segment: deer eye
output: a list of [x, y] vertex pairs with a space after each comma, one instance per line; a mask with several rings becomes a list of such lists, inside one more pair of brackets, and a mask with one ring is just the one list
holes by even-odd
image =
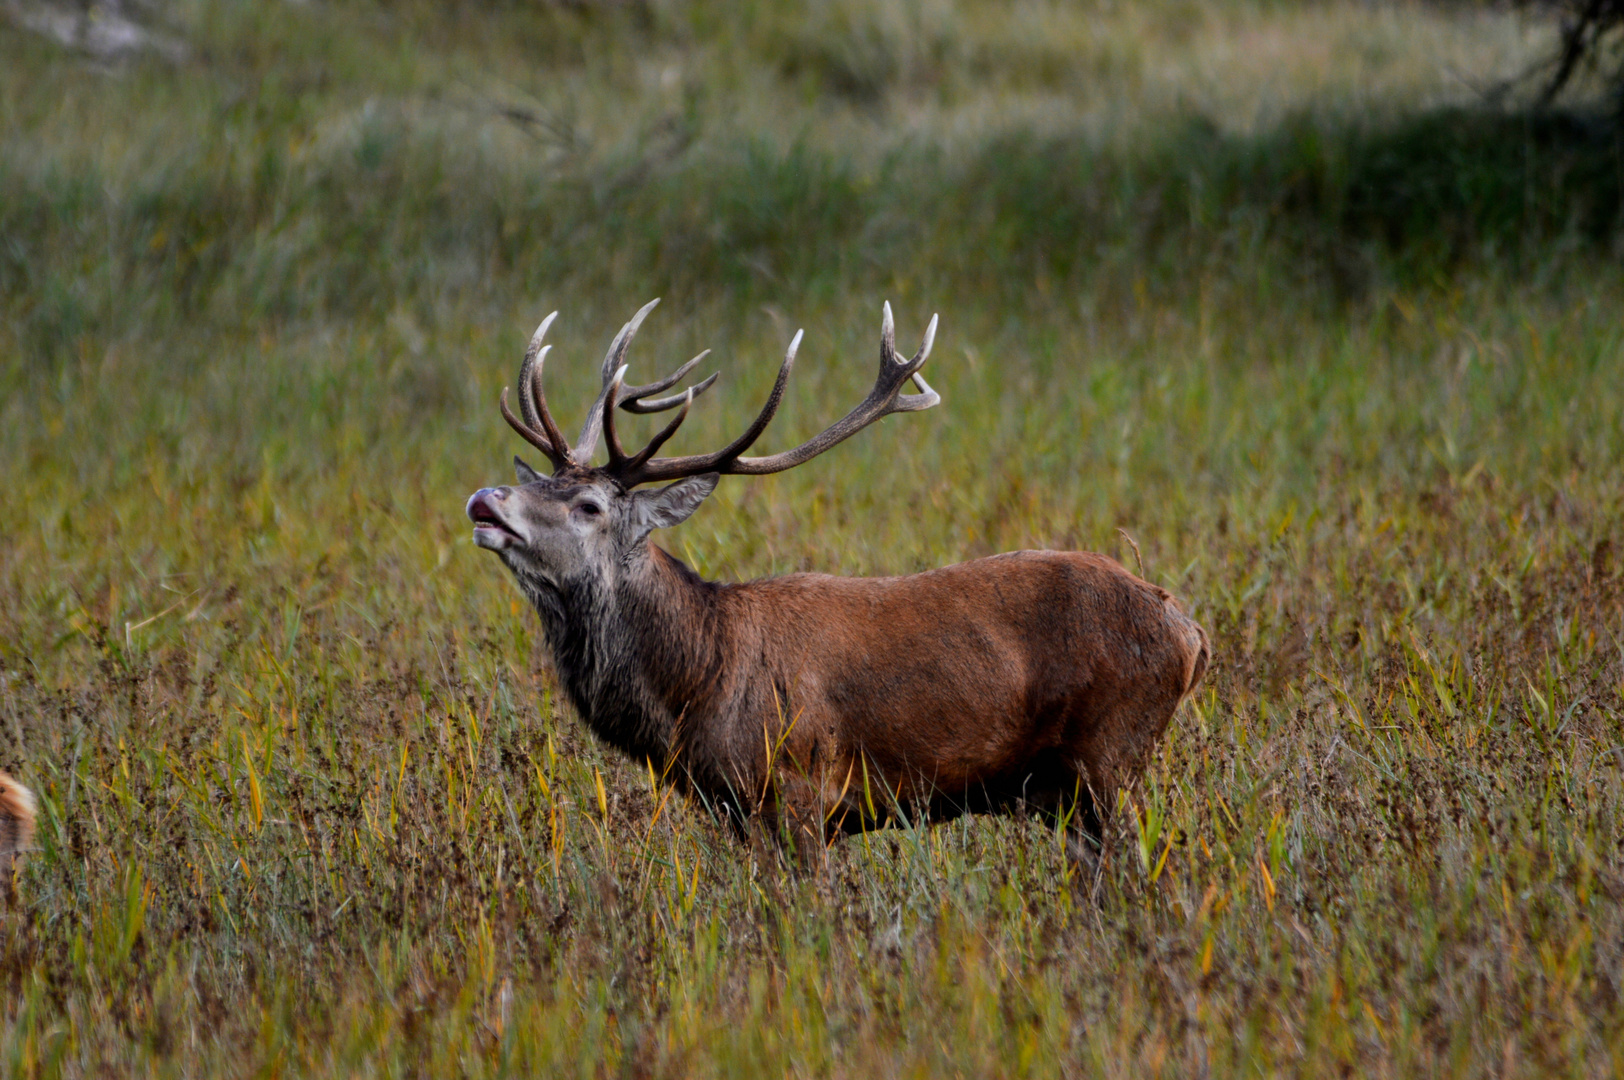
[[598, 517], [602, 512], [601, 508], [595, 503], [591, 502], [584, 502], [576, 506], [577, 511], [588, 517]]

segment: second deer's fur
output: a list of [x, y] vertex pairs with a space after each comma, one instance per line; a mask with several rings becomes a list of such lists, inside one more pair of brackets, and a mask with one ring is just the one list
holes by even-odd
[[0, 771], [0, 894], [9, 896], [12, 892], [17, 863], [31, 844], [35, 827], [36, 804], [32, 792], [3, 771]]

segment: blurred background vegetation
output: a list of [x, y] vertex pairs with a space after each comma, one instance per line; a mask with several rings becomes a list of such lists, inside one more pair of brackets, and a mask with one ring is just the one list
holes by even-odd
[[[3, 0], [0, 14], [0, 762], [42, 795], [41, 837], [0, 920], [0, 1070], [7, 1075], [630, 1075], [1609, 1074], [1624, 1060], [1623, 583], [1621, 576], [1620, 151], [1611, 6], [1268, 0], [771, 0], [536, 3]], [[712, 346], [724, 381], [684, 428], [685, 449], [716, 445], [751, 416], [797, 326], [809, 334], [771, 450], [819, 430], [867, 389], [882, 298], [910, 337], [940, 310], [933, 412], [889, 420], [801, 471], [730, 484], [665, 543], [706, 574], [734, 579], [798, 569], [894, 574], [1020, 546], [1125, 550], [1118, 528], [1214, 635], [1215, 667], [1124, 810], [1102, 901], [1073, 895], [1056, 838], [1027, 823], [975, 821], [844, 844], [826, 881], [758, 865], [644, 766], [608, 757], [557, 703], [545, 653], [504, 572], [468, 544], [461, 503], [518, 449], [493, 404], [541, 315], [562, 309], [548, 391], [570, 417], [592, 397], [598, 348], [652, 295], [666, 298], [635, 347], [634, 376]]]

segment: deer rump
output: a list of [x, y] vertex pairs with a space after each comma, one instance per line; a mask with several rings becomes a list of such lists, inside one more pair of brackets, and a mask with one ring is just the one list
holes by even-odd
[[[706, 624], [722, 632], [678, 671], [703, 676], [648, 688], [641, 704], [671, 718], [668, 771], [739, 824], [756, 813], [805, 855], [821, 841], [898, 821], [946, 821], [968, 812], [1066, 814], [1097, 845], [1108, 806], [1099, 804], [1136, 773], [1181, 701], [1203, 675], [1210, 654], [1206, 636], [1166, 591], [1137, 578], [1111, 559], [1092, 553], [1033, 551], [1004, 554], [904, 577], [857, 579], [805, 573], [735, 585], [702, 583], [663, 550], [651, 549], [668, 574], [692, 581], [694, 606], [677, 633]], [[573, 703], [600, 736], [637, 758], [651, 750], [627, 735], [648, 721], [584, 696]], [[681, 644], [651, 640], [639, 643], [656, 652]]]

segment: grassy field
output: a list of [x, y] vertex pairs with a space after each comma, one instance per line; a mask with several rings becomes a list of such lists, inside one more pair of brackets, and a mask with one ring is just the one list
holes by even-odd
[[[1624, 1069], [1624, 282], [1619, 273], [1624, 145], [1597, 119], [1486, 107], [1478, 91], [1539, 56], [1549, 31], [1488, 8], [1225, 0], [642, 3], [594, 10], [530, 5], [194, 2], [166, 9], [186, 58], [98, 65], [0, 23], [0, 759], [41, 796], [39, 840], [0, 919], [0, 1072], [7, 1076], [624, 1076], [1615, 1075]], [[751, 416], [797, 326], [808, 336], [770, 451], [813, 433], [866, 392], [885, 298], [906, 341], [943, 315], [929, 374], [943, 406], [889, 421], [783, 477], [731, 480], [664, 544], [709, 576], [905, 572], [1010, 548], [1079, 546], [1133, 559], [1119, 528], [1213, 635], [1215, 664], [1121, 815], [1099, 902], [1075, 895], [1054, 833], [1007, 819], [878, 832], [837, 847], [827, 880], [756, 864], [707, 813], [601, 747], [560, 704], [534, 619], [495, 560], [471, 547], [461, 505], [520, 449], [494, 405], [539, 317], [560, 308], [549, 395], [577, 423], [611, 333], [651, 295], [665, 297], [634, 349], [634, 379], [711, 346], [724, 381], [686, 424], [677, 453], [717, 446]]]

